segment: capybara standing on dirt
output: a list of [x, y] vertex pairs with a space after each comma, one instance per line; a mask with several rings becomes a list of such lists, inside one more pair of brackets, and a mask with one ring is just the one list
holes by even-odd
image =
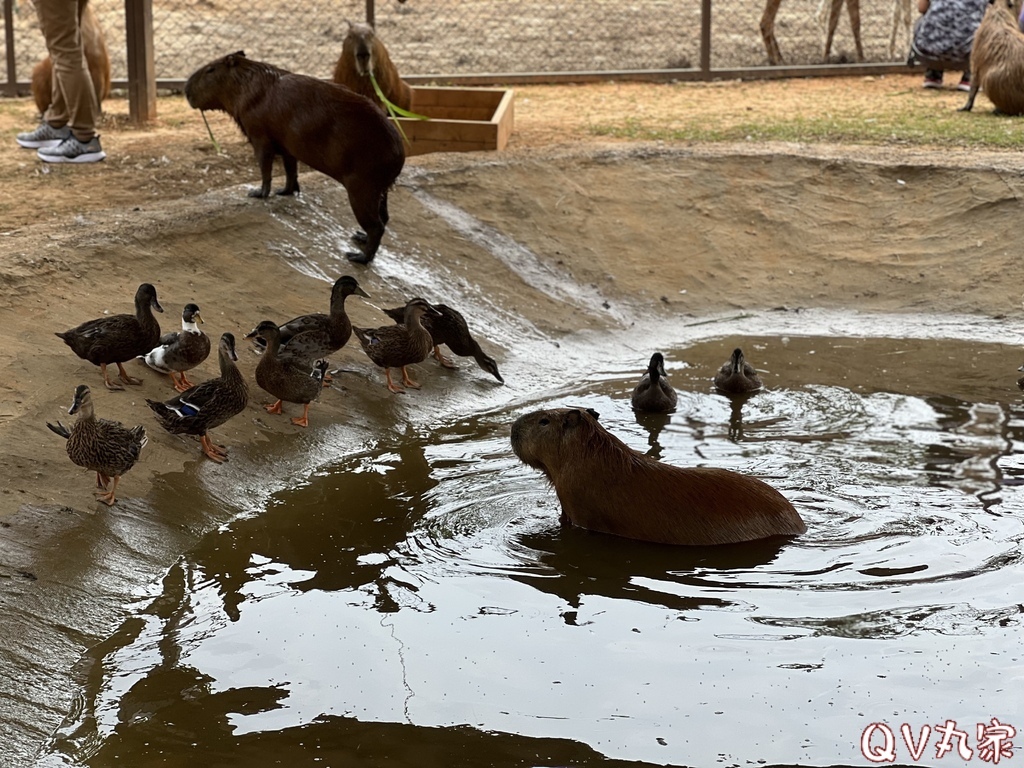
[[640, 454], [606, 431], [591, 409], [567, 408], [537, 411], [521, 416], [512, 426], [511, 441], [514, 452], [525, 464], [543, 471], [553, 485], [562, 507], [561, 524], [644, 541], [680, 545], [716, 545], [805, 533], [806, 526], [791, 503], [775, 489], [760, 480], [727, 470], [710, 468], [676, 468]]
[[[90, 6], [85, 5], [81, 11], [80, 22], [83, 48], [98, 104], [109, 97], [111, 88], [111, 66], [103, 31]], [[33, 68], [31, 79], [31, 89], [36, 106], [41, 114], [45, 114], [52, 102], [53, 65], [51, 57], [47, 56]]]
[[401, 79], [383, 43], [370, 25], [362, 23], [350, 24], [348, 32], [343, 42], [342, 51], [334, 70], [333, 81], [367, 97], [376, 103], [381, 104], [370, 79], [371, 72], [387, 99], [398, 107], [407, 110], [411, 109], [412, 93], [410, 87]]
[[404, 166], [404, 149], [398, 131], [374, 103], [344, 87], [312, 77], [291, 73], [266, 63], [249, 60], [241, 50], [203, 66], [189, 77], [184, 90], [190, 105], [201, 110], [223, 110], [233, 118], [252, 145], [262, 176], [262, 186], [249, 195], [266, 198], [270, 193], [274, 156], [282, 156], [286, 179], [285, 187], [276, 193], [287, 196], [300, 191], [296, 167], [300, 161], [344, 184], [354, 216], [365, 232], [353, 236], [361, 246], [361, 252], [348, 252], [348, 258], [358, 263], [368, 263], [374, 258], [388, 221], [387, 194]]
[[961, 111], [971, 111], [978, 89], [983, 90], [998, 112], [1008, 115], [1024, 115], [1024, 34], [1020, 31], [1011, 0], [989, 0], [989, 5], [975, 34], [970, 58], [971, 84], [968, 99]]

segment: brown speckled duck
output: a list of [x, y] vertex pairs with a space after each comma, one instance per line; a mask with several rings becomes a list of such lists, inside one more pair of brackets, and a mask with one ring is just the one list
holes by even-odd
[[250, 339], [260, 336], [266, 341], [267, 347], [256, 367], [255, 374], [257, 385], [278, 399], [275, 403], [264, 406], [268, 413], [282, 414], [282, 401], [302, 404], [304, 408], [302, 417], [292, 418], [292, 423], [304, 427], [308, 426], [309, 403], [317, 399], [323, 387], [323, 379], [329, 365], [327, 360], [315, 360], [298, 352], [303, 348], [303, 333], [293, 337], [293, 341], [299, 342], [293, 349], [281, 347], [279, 326], [269, 320], [264, 320], [244, 338]]
[[161, 335], [159, 345], [140, 357], [148, 366], [162, 373], [169, 375], [175, 389], [181, 393], [196, 385], [187, 378], [186, 372], [201, 364], [209, 355], [211, 348], [210, 338], [198, 326], [203, 323], [199, 307], [193, 303], [188, 303], [182, 311], [182, 330]]
[[393, 384], [390, 373], [391, 367], [401, 367], [403, 383], [406, 387], [419, 388], [419, 384], [409, 377], [406, 366], [421, 362], [429, 355], [433, 345], [431, 335], [424, 327], [421, 321], [424, 316], [436, 317], [441, 314], [422, 298], [414, 298], [404, 307], [404, 323], [372, 329], [352, 328], [368, 357], [385, 371], [387, 387], [393, 394], [405, 391]]
[[632, 407], [638, 411], [652, 413], [667, 413], [675, 410], [677, 403], [677, 395], [671, 384], [667, 380], [664, 365], [664, 356], [659, 352], [655, 352], [650, 359], [648, 369], [634, 389], [631, 397]]
[[[1024, 376], [1018, 378], [1017, 383], [1018, 388], [1024, 391]], [[1018, 372], [1024, 372], [1024, 365], [1018, 368]]]
[[88, 321], [70, 330], [56, 334], [81, 358], [99, 366], [108, 390], [123, 390], [122, 386], [110, 381], [106, 370], [107, 364], [116, 363], [120, 380], [127, 384], [139, 385], [141, 381], [130, 376], [125, 370], [122, 364], [127, 361], [146, 354], [160, 342], [160, 327], [152, 311], [164, 312], [157, 299], [156, 289], [150, 283], [142, 283], [135, 294], [135, 315], [121, 314]]
[[115, 493], [121, 476], [134, 466], [147, 442], [146, 430], [140, 425], [129, 429], [119, 422], [95, 417], [90, 388], [80, 384], [75, 391], [73, 403], [68, 414], [81, 414], [70, 430], [59, 421], [55, 424], [46, 423], [49, 429], [67, 440], [66, 451], [73, 463], [95, 472], [97, 480], [97, 499], [111, 507], [115, 502]]
[[218, 354], [220, 369], [220, 377], [196, 385], [171, 400], [160, 402], [147, 399], [147, 403], [165, 429], [172, 434], [185, 434], [199, 436], [204, 454], [219, 464], [227, 460], [227, 448], [212, 443], [207, 435], [208, 430], [218, 427], [245, 409], [248, 402], [248, 387], [236, 364], [237, 358], [234, 335], [225, 332], [219, 341]]
[[[443, 343], [456, 355], [464, 357], [472, 357], [482, 369], [491, 375], [501, 383], [505, 383], [495, 361], [484, 352], [477, 341], [472, 337], [465, 318], [459, 311], [444, 304], [432, 304], [440, 316], [424, 315], [421, 321], [425, 329], [430, 333], [433, 343], [433, 355], [443, 367], [457, 368], [452, 361], [441, 353], [440, 347]], [[405, 306], [382, 310], [397, 323], [404, 323]]]
[[714, 378], [714, 383], [717, 389], [723, 392], [731, 394], [741, 394], [754, 392], [764, 387], [755, 369], [744, 360], [743, 352], [739, 347], [733, 351], [730, 361], [723, 365]]

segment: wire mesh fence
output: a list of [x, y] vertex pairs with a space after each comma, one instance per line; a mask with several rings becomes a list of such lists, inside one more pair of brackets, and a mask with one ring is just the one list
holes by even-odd
[[[503, 73], [613, 72], [639, 70], [690, 69], [700, 62], [701, 0], [517, 0], [380, 0], [371, 6], [377, 30], [403, 75], [440, 77]], [[367, 0], [153, 0], [154, 45], [157, 79], [178, 82], [206, 62], [236, 49], [289, 70], [329, 78], [347, 30], [346, 21], [366, 21]], [[834, 6], [839, 17], [829, 62], [855, 62], [856, 47], [845, 5], [851, 3], [858, 9], [865, 62], [883, 63], [904, 60], [909, 42], [911, 0], [780, 0], [774, 29], [785, 64], [810, 65], [824, 63], [825, 26]], [[771, 63], [759, 28], [767, 0], [754, 4], [713, 4], [711, 17], [710, 62], [715, 69], [755, 69]], [[3, 0], [10, 8], [11, 30], [5, 29], [3, 60], [9, 62], [8, 47], [12, 47], [17, 80], [24, 83], [45, 51], [32, 0]], [[93, 8], [105, 31], [115, 80], [126, 79], [124, 0], [92, 0]]]

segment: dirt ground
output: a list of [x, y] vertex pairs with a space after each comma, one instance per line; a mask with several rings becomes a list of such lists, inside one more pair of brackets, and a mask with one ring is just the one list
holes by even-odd
[[[405, 177], [433, 179], [438, 188], [477, 204], [488, 224], [549, 255], [582, 285], [600, 285], [603, 296], [654, 303], [651, 312], [679, 313], [678, 295], [686, 295], [685, 312], [712, 310], [722, 289], [733, 306], [757, 310], [783, 305], [848, 305], [867, 310], [953, 311], [998, 316], [1020, 312], [1021, 270], [1001, 231], [1015, 232], [1024, 160], [1011, 153], [939, 152], [923, 147], [752, 146], [628, 146], [595, 136], [587, 128], [596, 122], [643, 112], [723, 114], [743, 104], [744, 119], [778, 110], [827, 109], [830, 99], [870, 101], [918, 89], [918, 76], [695, 85], [678, 88], [638, 84], [517, 88], [514, 136], [508, 151], [497, 155], [434, 155], [409, 159]], [[264, 312], [282, 318], [321, 308], [320, 298], [310, 307], [311, 279], [266, 255], [266, 203], [246, 200], [238, 186], [256, 182], [252, 153], [227, 117], [209, 116], [223, 153], [215, 153], [199, 115], [174, 96], [160, 99], [158, 121], [142, 128], [129, 125], [125, 100], [108, 100], [101, 138], [109, 159], [90, 166], [46, 166], [13, 142], [15, 132], [33, 127], [37, 118], [29, 99], [0, 102], [0, 314], [5, 339], [0, 349], [0, 522], [25, 504], [95, 510], [87, 474], [70, 466], [61, 443], [43, 423], [62, 417], [80, 380], [100, 390], [99, 373], [55, 340], [52, 333], [106, 313], [128, 312], [136, 286], [144, 280], [159, 284], [166, 311], [160, 318], [163, 328], [177, 327], [184, 293], [218, 293], [214, 329], [251, 327]], [[158, 376], [144, 371], [145, 384], [118, 399], [101, 391], [100, 415], [148, 425], [151, 437], [144, 462], [121, 485], [125, 496], [144, 496], [156, 477], [197, 459], [195, 447], [162, 433], [140, 399], [174, 394]], [[841, 170], [859, 162], [870, 164], [880, 192], [877, 201], [848, 199], [840, 182], [830, 184], [809, 210], [782, 213], [771, 204], [776, 177], [801, 177], [809, 187], [819, 183], [823, 167]], [[479, 269], [472, 274], [481, 292], [514, 307], [543, 330], [560, 334], [592, 324], [593, 319], [541, 293], [516, 296], [507, 273]], [[447, 268], [480, 263], [463, 234], [442, 231], [430, 213], [415, 205], [415, 190], [402, 182], [392, 197], [392, 220], [448, 256]], [[932, 170], [936, 169], [951, 191], [945, 207], [926, 223], [899, 215], [899, 195]], [[646, 213], [669, 203], [661, 191], [700, 184], [705, 173], [709, 189], [678, 205], [677, 220], [660, 234]], [[358, 278], [383, 303], [401, 301], [403, 286], [372, 267]], [[587, 159], [627, 151], [643, 160], [643, 172], [627, 184], [615, 176], [621, 166]], [[233, 447], [263, 414], [255, 402], [247, 416], [220, 429], [218, 439]], [[814, 220], [813, 237], [822, 237], [815, 265], [799, 261], [807, 232], [792, 225], [802, 217]], [[714, 157], [751, 157], [744, 178], [722, 178]], [[957, 214], [973, 206], [991, 214], [978, 234]], [[499, 161], [508, 169], [507, 186], [483, 188], [480, 183]], [[901, 238], [898, 246], [871, 241], [882, 218]], [[749, 220], [737, 221], [726, 202], [759, 201]], [[357, 325], [384, 323], [361, 304], [352, 310]], [[651, 262], [652, 249], [686, 252], [686, 257]], [[213, 357], [197, 376], [216, 375]], [[337, 406], [322, 405], [324, 419], [340, 413]], [[971, 268], [957, 269], [957, 259], [970, 257]], [[949, 92], [951, 109], [963, 95]], [[622, 242], [622, 247], [602, 248], [602, 242]], [[657, 162], [668, 151], [672, 162]]]

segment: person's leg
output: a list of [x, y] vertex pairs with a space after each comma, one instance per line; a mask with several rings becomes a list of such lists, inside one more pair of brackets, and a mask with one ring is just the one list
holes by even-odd
[[35, 0], [41, 27], [53, 65], [53, 102], [43, 119], [54, 128], [69, 124], [73, 136], [83, 143], [89, 142], [95, 134], [95, 120], [99, 110], [96, 96], [85, 58], [79, 24], [80, 13], [87, 0]]

